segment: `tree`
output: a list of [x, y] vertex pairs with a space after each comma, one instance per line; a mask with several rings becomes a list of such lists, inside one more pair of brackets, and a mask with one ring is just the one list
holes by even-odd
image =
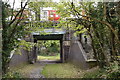
[[[0, 15], [1, 15], [0, 18], [0, 62], [1, 60], [0, 65], [0, 71], [2, 71], [2, 24], [1, 20], [2, 16], [1, 13], [2, 15], [2, 6], [0, 5]], [[0, 80], [2, 77], [2, 72], [0, 72]], [[0, 1], [0, 4], [3, 4], [2, 3], [2, 1]]]
[[[42, 30], [44, 29], [39, 29], [39, 25], [42, 25], [38, 23], [40, 22], [35, 22], [41, 20], [37, 17], [39, 16], [40, 16], [40, 7], [42, 7], [46, 5], [47, 6], [48, 6], [47, 2], [29, 2], [29, 0], [26, 1], [24, 7], [22, 3], [21, 2], [21, 6], [20, 10], [14, 10], [14, 8], [15, 0], [14, 0], [13, 4], [13, 8], [11, 8], [9, 4], [4, 2], [2, 4], [2, 19], [3, 29], [2, 34], [3, 38], [2, 45], [3, 43], [2, 54], [2, 61], [3, 74], [6, 74], [7, 73], [9, 69], [8, 70], [9, 66], [10, 58], [9, 59], [11, 51], [15, 49], [16, 48], [17, 48], [21, 45], [27, 46], [23, 48], [26, 49], [31, 48], [31, 44], [32, 46], [36, 45], [31, 43], [24, 41], [26, 40], [21, 40], [21, 41], [18, 39], [24, 39], [27, 34], [28, 36], [31, 32], [35, 31]], [[25, 9], [28, 4], [29, 9], [28, 10], [35, 12], [37, 16], [36, 20], [34, 21], [32, 16], [32, 21], [26, 24], [25, 15], [24, 16]], [[9, 20], [8, 17], [11, 17]]]
[[[81, 2], [77, 4], [76, 4], [73, 2], [69, 2], [65, 3], [63, 2], [58, 6], [59, 11], [59, 13], [62, 13], [63, 20], [66, 16], [65, 17], [63, 13], [68, 13], [70, 17], [71, 14], [77, 18], [70, 19], [66, 22], [72, 24], [71, 27], [73, 31], [73, 27], [75, 31], [79, 36], [82, 33], [87, 32], [90, 37], [92, 41], [92, 47], [94, 52], [94, 56], [97, 60], [99, 65], [102, 67], [107, 66], [105, 65], [110, 65], [110, 61], [116, 61], [117, 59], [116, 57], [118, 56], [120, 52], [119, 49], [120, 42], [118, 32], [119, 34], [119, 17], [120, 16], [116, 15], [116, 10], [120, 9], [117, 7], [116, 9], [116, 6], [119, 6], [119, 3], [104, 3], [100, 2], [98, 3], [90, 2], [84, 3], [86, 2]], [[62, 7], [63, 7], [62, 10], [60, 8]], [[74, 24], [74, 28], [73, 26]], [[81, 14], [82, 13], [84, 14]]]
[[[9, 59], [11, 51], [15, 48], [19, 46], [18, 44], [19, 42], [18, 38], [22, 38], [24, 33], [25, 27], [23, 23], [24, 21], [21, 17], [23, 16], [23, 12], [28, 3], [28, 0], [22, 8], [21, 6], [21, 9], [17, 12], [15, 16], [14, 15], [14, 9], [10, 8], [10, 5], [8, 3], [2, 2], [2, 19], [3, 29], [2, 34], [3, 38], [1, 39], [3, 39], [2, 44], [3, 44], [2, 51], [2, 64], [3, 74], [7, 73], [9, 66], [10, 59]], [[14, 16], [13, 20], [12, 17], [10, 21], [6, 20], [10, 15], [11, 17]], [[19, 19], [16, 18], [19, 17]]]

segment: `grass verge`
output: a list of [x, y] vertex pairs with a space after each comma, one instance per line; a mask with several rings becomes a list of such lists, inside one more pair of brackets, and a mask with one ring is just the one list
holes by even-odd
[[55, 56], [39, 56], [37, 57], [39, 61], [40, 60], [60, 60], [60, 54], [59, 54]]
[[58, 64], [46, 64], [46, 65], [43, 69], [42, 74], [47, 78], [82, 78], [84, 74], [84, 71], [80, 69], [79, 69], [73, 65], [68, 63], [60, 63]]

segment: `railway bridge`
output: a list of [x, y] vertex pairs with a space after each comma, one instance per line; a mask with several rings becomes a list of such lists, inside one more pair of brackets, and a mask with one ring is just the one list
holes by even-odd
[[[91, 67], [91, 65], [94, 66], [94, 64], [96, 61], [94, 58], [93, 60], [92, 53], [91, 43], [88, 37], [88, 40], [87, 45], [84, 41], [84, 38], [79, 39], [79, 38], [74, 36], [74, 31], [69, 31], [64, 29], [58, 28], [50, 28], [48, 29], [48, 28], [41, 31], [32, 32], [29, 36], [30, 37], [28, 37], [24, 39], [28, 42], [32, 42], [37, 43], [38, 40], [59, 40], [60, 42], [60, 61], [58, 61], [63, 63], [66, 62], [71, 62], [75, 64], [76, 65], [80, 65], [82, 69], [87, 69]], [[35, 46], [33, 47], [32, 47], [31, 51], [21, 50], [22, 54], [23, 54], [22, 56], [17, 54], [16, 56], [16, 53], [12, 60], [11, 58], [11, 62], [10, 64], [14, 66], [15, 64], [18, 65], [18, 63], [22, 63], [26, 61], [29, 61], [30, 63], [34, 63], [38, 60], [37, 59], [38, 50], [36, 46]]]

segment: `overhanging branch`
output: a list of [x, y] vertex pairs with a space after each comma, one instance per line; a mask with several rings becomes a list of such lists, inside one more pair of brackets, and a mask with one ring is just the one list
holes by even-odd
[[25, 4], [23, 8], [21, 8], [17, 14], [16, 14], [14, 19], [10, 22], [8, 26], [11, 26], [16, 20], [17, 16], [19, 16], [19, 14], [23, 12], [29, 1], [30, 0], [28, 0]]
[[[98, 20], [98, 19], [92, 17], [85, 15], [87, 16], [80, 14], [74, 7], [76, 6], [72, 3], [71, 2], [72, 8], [73, 10], [80, 16], [92, 19], [93, 21], [98, 22], [102, 24], [104, 24], [108, 26], [109, 28], [110, 29], [111, 29], [119, 43], [120, 43], [119, 39], [115, 31], [112, 26], [112, 25], [107, 22]], [[81, 17], [77, 17], [79, 18]]]

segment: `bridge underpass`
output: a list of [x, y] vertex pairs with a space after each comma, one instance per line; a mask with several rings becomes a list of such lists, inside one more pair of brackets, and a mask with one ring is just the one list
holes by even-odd
[[[43, 34], [40, 32], [35, 32], [31, 33], [31, 37], [28, 37], [28, 41], [27, 39], [24, 39], [28, 42], [32, 42], [36, 43], [39, 40], [59, 40], [60, 42], [60, 62], [71, 62], [75, 64], [76, 65], [83, 66], [83, 68], [85, 68], [84, 66], [88, 65], [89, 63], [87, 61], [87, 57], [86, 53], [81, 45], [81, 43], [77, 40], [73, 39], [69, 39], [73, 36], [72, 35], [63, 30], [56, 30], [52, 29], [48, 29], [44, 31], [48, 34]], [[22, 52], [23, 56], [17, 55], [17, 57], [15, 55], [11, 60], [11, 65], [14, 65], [12, 64], [16, 65], [21, 62], [21, 63], [26, 62], [32, 62], [33, 60], [33, 63], [37, 61], [37, 56], [38, 52], [37, 51], [37, 47], [35, 46], [30, 50], [32, 51], [28, 51], [24, 50]], [[92, 63], [89, 60], [90, 64]], [[16, 60], [17, 59], [17, 62], [15, 62]], [[89, 67], [89, 66], [87, 67], [88, 69]], [[22, 59], [23, 61], [20, 60]], [[19, 60], [18, 58], [19, 56]]]
[[[60, 62], [71, 62], [75, 63], [75, 65], [81, 66], [86, 69], [89, 68], [89, 64], [87, 57], [87, 55], [80, 42], [78, 40], [77, 41], [75, 37], [68, 33], [66, 33], [66, 31], [59, 30], [47, 29], [49, 30], [44, 30], [44, 32], [48, 33], [46, 34], [41, 34], [41, 32], [36, 32], [32, 33], [33, 39], [34, 39], [34, 43], [37, 43], [38, 40], [59, 40], [60, 42]], [[33, 57], [33, 59], [34, 57], [36, 61], [37, 57], [37, 49], [35, 46], [34, 49], [32, 53], [34, 54]], [[89, 63], [91, 64], [92, 63], [93, 65], [94, 63], [93, 61]], [[72, 38], [70, 41], [70, 37], [72, 36]]]
[[[65, 59], [64, 59], [64, 48], [63, 49], [64, 35], [65, 35], [65, 31], [56, 31], [54, 30], [54, 33], [53, 30], [46, 31], [46, 33], [48, 33], [48, 34], [40, 34], [40, 32], [34, 32], [34, 33], [32, 33], [33, 39], [34, 39], [34, 43], [37, 43], [38, 40], [59, 40], [60, 43], [60, 60], [55, 62], [64, 62]], [[33, 50], [33, 57], [35, 61], [37, 60], [37, 54], [38, 54], [37, 47], [35, 46]], [[49, 32], [49, 33], [48, 32]]]

